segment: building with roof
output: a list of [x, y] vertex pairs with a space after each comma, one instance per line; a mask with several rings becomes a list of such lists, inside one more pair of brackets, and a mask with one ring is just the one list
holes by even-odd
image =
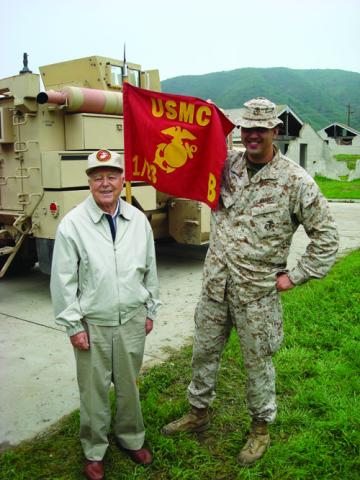
[[319, 135], [327, 142], [331, 150], [333, 155], [342, 154], [360, 154], [360, 132], [353, 128], [347, 125], [335, 122], [318, 131]]

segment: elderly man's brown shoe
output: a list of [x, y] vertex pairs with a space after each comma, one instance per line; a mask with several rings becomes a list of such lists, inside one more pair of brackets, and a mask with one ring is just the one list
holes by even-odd
[[104, 466], [103, 461], [96, 461], [86, 460], [84, 468], [84, 474], [88, 480], [103, 480], [104, 478]]
[[127, 449], [123, 447], [118, 442], [119, 449], [129, 456], [132, 461], [140, 465], [150, 465], [153, 461], [153, 456], [150, 450], [146, 448], [143, 448], [135, 450]]

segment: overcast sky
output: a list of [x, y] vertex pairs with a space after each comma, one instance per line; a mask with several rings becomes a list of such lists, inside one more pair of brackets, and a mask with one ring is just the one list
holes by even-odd
[[56, 2], [49, 0], [0, 0], [1, 14], [0, 43], [0, 78], [15, 75], [22, 67], [22, 53], [27, 52], [29, 56], [29, 67], [37, 74], [39, 66], [93, 55], [122, 59], [124, 42], [126, 42], [127, 60], [141, 64], [144, 69], [159, 68], [161, 79], [188, 74], [194, 75], [246, 67], [273, 67], [339, 69], [360, 72], [360, 0], [352, 0], [175, 0], [64, 0]]

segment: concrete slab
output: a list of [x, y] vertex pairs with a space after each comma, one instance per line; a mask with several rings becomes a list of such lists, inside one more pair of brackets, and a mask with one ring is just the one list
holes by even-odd
[[78, 407], [78, 397], [75, 387], [75, 366], [73, 358], [63, 340], [63, 333], [40, 325], [0, 314], [1, 335], [0, 346], [1, 379], [0, 422], [1, 426], [0, 435], [1, 441], [0, 448], [15, 444], [24, 439], [30, 438], [35, 434], [50, 426], [54, 421], [54, 415], [62, 415]]
[[[49, 278], [35, 270], [31, 274], [15, 278], [5, 278], [0, 281], [0, 365], [0, 450], [16, 444], [39, 433], [63, 416], [78, 407], [78, 396], [75, 374], [75, 365], [72, 348], [67, 337], [59, 327], [54, 323], [49, 291]], [[168, 348], [178, 348], [191, 340], [193, 329], [193, 314], [197, 299], [200, 292], [203, 260], [206, 249], [158, 245], [158, 266], [161, 289], [162, 308], [154, 330], [147, 339], [144, 367], [166, 360]], [[360, 246], [360, 203], [332, 203], [331, 208], [338, 224], [341, 238], [340, 247], [340, 255]], [[294, 238], [289, 261], [290, 266], [296, 261], [296, 257], [304, 251], [308, 240], [303, 230], [299, 229]]]

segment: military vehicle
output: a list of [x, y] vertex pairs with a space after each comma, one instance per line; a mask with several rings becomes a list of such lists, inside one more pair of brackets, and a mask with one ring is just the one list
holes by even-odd
[[[65, 214], [84, 199], [89, 194], [87, 178], [85, 172], [87, 157], [92, 151], [105, 148], [123, 152], [122, 84], [125, 80], [134, 85], [153, 90], [160, 90], [159, 72], [155, 70], [143, 71], [140, 65], [98, 56], [87, 57], [40, 67], [40, 75], [32, 73], [28, 67], [27, 54], [24, 54], [23, 67], [18, 75], [0, 80], [0, 278], [9, 269], [30, 269], [38, 261], [41, 272], [50, 273], [53, 245], [57, 226]], [[202, 203], [171, 197], [155, 190], [152, 186], [142, 183], [127, 183], [123, 193], [126, 199], [145, 212], [153, 228], [155, 239], [171, 237], [179, 243], [197, 245], [208, 242], [210, 209]], [[40, 91], [40, 77], [43, 83], [45, 91]]]

